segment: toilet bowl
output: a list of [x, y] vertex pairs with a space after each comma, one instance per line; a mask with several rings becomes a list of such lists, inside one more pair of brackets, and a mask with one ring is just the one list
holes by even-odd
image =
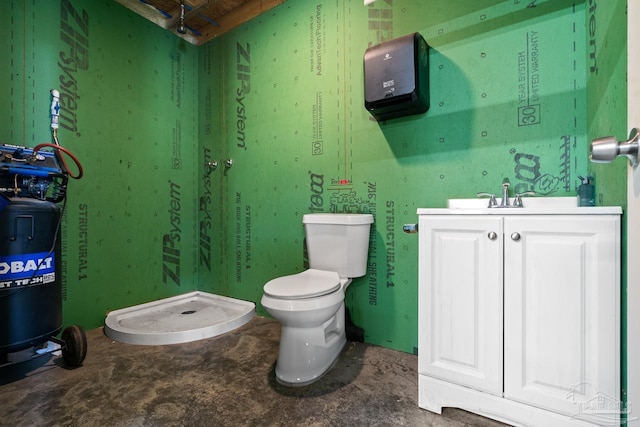
[[276, 365], [276, 378], [279, 383], [290, 386], [303, 386], [315, 382], [332, 367], [346, 343], [344, 298], [346, 290], [353, 278], [363, 276], [366, 272], [370, 225], [373, 221], [373, 216], [365, 214], [309, 214], [303, 215], [310, 269], [300, 273], [276, 278], [264, 284], [264, 293], [261, 301], [262, 305], [282, 326], [278, 358]]
[[[282, 384], [292, 386], [301, 386], [309, 384], [320, 378], [333, 364], [346, 343], [344, 308], [344, 291], [352, 279], [340, 279], [337, 273], [310, 269], [298, 274], [273, 279], [264, 286], [264, 293], [261, 302], [265, 309], [282, 324], [278, 358], [276, 366], [276, 379]], [[299, 292], [289, 296], [287, 292], [296, 281], [299, 289], [304, 289], [304, 284], [313, 286], [315, 290], [307, 295]]]

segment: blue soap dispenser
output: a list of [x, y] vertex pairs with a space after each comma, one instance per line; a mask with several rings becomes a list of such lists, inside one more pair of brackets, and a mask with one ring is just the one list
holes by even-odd
[[595, 189], [593, 183], [593, 177], [591, 176], [581, 177], [583, 176], [578, 176], [581, 183], [578, 188], [578, 196], [579, 206], [583, 207], [590, 206], [595, 206]]

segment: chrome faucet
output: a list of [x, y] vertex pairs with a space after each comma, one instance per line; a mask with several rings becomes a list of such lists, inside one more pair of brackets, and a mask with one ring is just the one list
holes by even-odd
[[510, 182], [508, 178], [504, 178], [502, 184], [502, 195], [501, 202], [499, 206], [502, 207], [508, 207], [510, 206], [509, 197], [509, 190]]
[[509, 196], [509, 192], [510, 182], [508, 178], [504, 178], [502, 184], [502, 195], [500, 204], [498, 204], [495, 194], [483, 192], [478, 192], [476, 197], [489, 197], [488, 208], [520, 208], [524, 207], [523, 205], [522, 196], [534, 196], [537, 194], [533, 191], [527, 191], [520, 194], [516, 193], [512, 204], [510, 203]]

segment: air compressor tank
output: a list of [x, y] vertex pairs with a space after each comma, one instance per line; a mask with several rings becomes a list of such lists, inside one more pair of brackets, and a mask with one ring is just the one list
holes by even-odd
[[0, 213], [0, 354], [14, 352], [40, 345], [59, 333], [62, 325], [62, 292], [60, 272], [61, 267], [59, 229], [61, 210], [55, 203], [29, 198], [10, 198]]

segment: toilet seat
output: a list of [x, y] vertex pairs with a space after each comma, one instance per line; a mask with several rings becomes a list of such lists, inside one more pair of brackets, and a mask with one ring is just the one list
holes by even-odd
[[335, 272], [320, 270], [310, 269], [300, 273], [276, 278], [271, 280], [264, 285], [264, 293], [273, 298], [293, 300], [318, 297], [332, 293], [340, 289], [341, 285], [339, 275]]

